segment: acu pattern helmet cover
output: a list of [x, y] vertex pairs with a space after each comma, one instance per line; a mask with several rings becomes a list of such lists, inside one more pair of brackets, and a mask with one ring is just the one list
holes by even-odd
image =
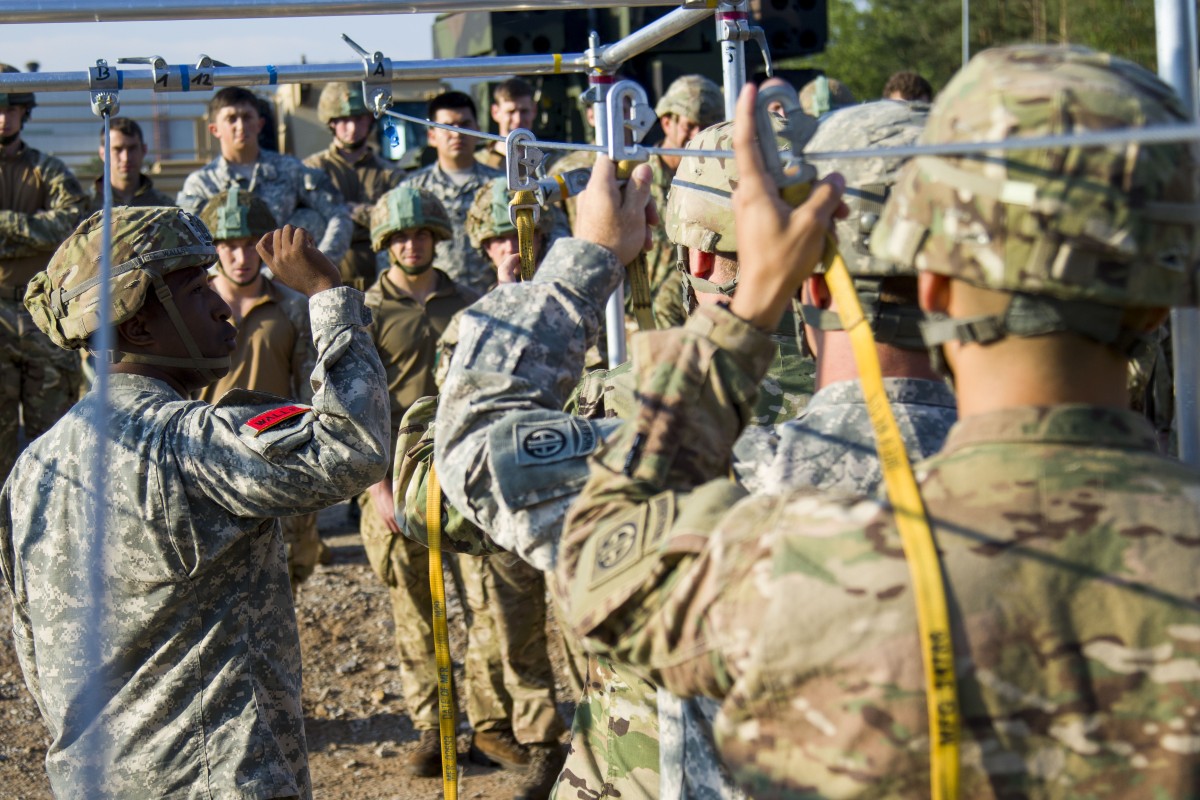
[[[30, 110], [36, 106], [35, 95], [31, 92], [0, 92], [0, 108], [5, 108], [15, 106], [25, 106]], [[6, 64], [0, 63], [0, 73], [19, 74], [20, 70], [10, 65]]]
[[[1138, 144], [1002, 151], [963, 157], [915, 157], [904, 168], [871, 240], [874, 255], [990, 288], [1121, 307], [1195, 306], [1200, 229], [1197, 225], [1197, 143], [1190, 141], [1155, 145]], [[1174, 91], [1148, 71], [1132, 63], [1083, 48], [1022, 45], [984, 51], [955, 76], [933, 104], [922, 143], [974, 142], [1183, 123], [1190, 119]]]
[[655, 114], [660, 117], [671, 114], [693, 121], [704, 129], [724, 120], [724, 102], [721, 88], [711, 80], [700, 75], [685, 75], [673, 81], [655, 106]]
[[402, 230], [416, 228], [427, 228], [433, 233], [435, 242], [452, 239], [453, 233], [453, 224], [444, 206], [434, 194], [426, 190], [405, 186], [399, 186], [381, 197], [371, 211], [370, 222], [370, 234], [372, 247], [375, 252], [381, 252], [387, 248], [387, 242], [391, 235]]
[[[217, 260], [216, 250], [206, 228], [198, 218], [175, 207], [137, 207], [121, 206], [112, 211], [112, 233], [111, 324], [117, 325], [133, 316], [142, 307], [151, 288], [169, 273], [191, 267], [209, 267]], [[83, 222], [56, 252], [46, 270], [35, 275], [26, 291], [25, 304], [38, 328], [61, 348], [71, 350], [83, 348], [100, 326], [100, 271], [103, 241], [103, 212], [97, 212]]]
[[365, 104], [361, 83], [337, 82], [325, 85], [321, 92], [318, 103], [318, 116], [323, 125], [327, 125], [335, 119], [357, 116], [372, 113]]
[[[495, 178], [479, 189], [467, 213], [465, 227], [472, 246], [482, 249], [485, 242], [489, 239], [515, 233], [516, 229], [509, 217], [510, 198], [505, 178]], [[537, 233], [545, 235], [550, 233], [554, 224], [554, 215], [543, 209], [538, 216], [536, 227]]]
[[199, 216], [210, 232], [213, 240], [217, 242], [245, 238], [259, 238], [278, 227], [270, 208], [265, 202], [250, 192], [242, 190], [234, 185], [209, 199], [201, 209]]

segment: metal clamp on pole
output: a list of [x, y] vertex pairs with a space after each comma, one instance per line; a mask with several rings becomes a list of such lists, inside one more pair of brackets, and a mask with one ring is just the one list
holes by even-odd
[[118, 59], [119, 64], [150, 64], [152, 73], [152, 90], [157, 93], [168, 92], [212, 91], [214, 87], [214, 61], [206, 55], [202, 55], [194, 68], [184, 65], [170, 66], [162, 56], [138, 57], [127, 57]]
[[[802, 150], [817, 130], [817, 119], [802, 113], [796, 92], [788, 87], [781, 86], [767, 88], [758, 94], [755, 111], [759, 145], [765, 167], [774, 179], [784, 200], [795, 207], [806, 199], [812, 183], [816, 178], [816, 169], [802, 158]], [[785, 117], [781, 118], [767, 110], [775, 102], [782, 103]], [[776, 139], [779, 135], [788, 140], [791, 149], [783, 152], [778, 149]]]
[[[625, 161], [646, 161], [649, 155], [639, 143], [657, 119], [644, 89], [634, 81], [622, 80], [613, 85], [608, 92], [606, 105], [608, 128], [606, 145], [610, 159], [617, 163]], [[632, 134], [632, 142], [628, 141], [627, 132]]]
[[735, 115], [736, 102], [742, 86], [746, 83], [745, 44], [752, 36], [748, 22], [748, 0], [728, 0], [720, 3], [716, 15], [717, 38], [720, 44], [720, 54], [722, 67], [726, 120], [732, 120]]
[[363, 60], [363, 77], [362, 84], [364, 99], [367, 106], [378, 119], [392, 103], [392, 90], [393, 68], [391, 59], [384, 57], [381, 51], [369, 53], [345, 34], [341, 37]]
[[105, 59], [98, 59], [95, 67], [88, 69], [88, 74], [90, 93], [90, 103], [93, 114], [100, 117], [116, 115], [119, 109], [119, 92], [122, 87], [122, 76], [120, 70], [110, 68]]

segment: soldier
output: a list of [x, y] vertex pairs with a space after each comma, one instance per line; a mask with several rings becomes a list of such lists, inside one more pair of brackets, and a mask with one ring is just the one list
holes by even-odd
[[887, 99], [920, 102], [928, 104], [932, 102], [934, 94], [931, 84], [921, 75], [912, 71], [898, 71], [889, 77], [883, 89], [882, 98]]
[[[1159, 324], [1172, 304], [1198, 304], [1197, 148], [1184, 144], [998, 151], [976, 156], [917, 157], [904, 168], [871, 239], [872, 255], [920, 269], [919, 300], [932, 319], [922, 330], [937, 362], [955, 379], [960, 417], [942, 453], [919, 466], [921, 490], [951, 602], [960, 727], [962, 797], [1077, 797], [1103, 786], [1108, 797], [1183, 796], [1195, 791], [1196, 753], [1176, 737], [1194, 735], [1195, 724], [1178, 712], [1200, 699], [1194, 638], [1200, 474], [1155, 453], [1153, 430], [1127, 407], [1126, 370], [1130, 345]], [[558, 564], [574, 627], [594, 647], [628, 661], [674, 692], [722, 698], [718, 728], [724, 762], [759, 796], [929, 796], [929, 724], [913, 593], [891, 506], [882, 500], [795, 495], [745, 498], [727, 479], [730, 450], [772, 348], [760, 331], [771, 329], [817, 261], [838, 202], [839, 179], [821, 184], [795, 212], [779, 200], [754, 148], [751, 88], [739, 104], [737, 221], [740, 237], [762, 245], [742, 253], [741, 288], [726, 310], [712, 309], [685, 329], [659, 332], [634, 343], [642, 396], [638, 420], [607, 440], [594, 459], [588, 484], [572, 511]], [[1025, 45], [983, 52], [950, 82], [932, 109], [923, 141], [940, 144], [1181, 123], [1190, 118], [1176, 95], [1142, 67], [1084, 49]]]
[[[315, 362], [306, 298], [263, 274], [255, 244], [277, 225], [263, 200], [233, 187], [208, 200], [200, 214], [215, 243], [218, 259], [211, 285], [231, 309], [231, 320], [238, 332], [237, 347], [231, 358], [231, 368], [224, 377], [197, 392], [195, 398], [215, 405], [229, 390], [243, 389], [311, 403], [312, 389], [309, 381]], [[281, 522], [293, 597], [315, 567], [321, 545], [315, 513], [282, 517]]]
[[[301, 699], [300, 647], [276, 516], [322, 509], [378, 480], [387, 463], [385, 376], [365, 331], [368, 318], [359, 292], [339, 286], [338, 272], [300, 229], [277, 230], [259, 245], [279, 279], [309, 297], [320, 381], [311, 409], [255, 393], [231, 393], [215, 406], [184, 398], [227, 371], [236, 338], [225, 303], [208, 284], [207, 269], [217, 256], [202, 222], [176, 208], [119, 208], [114, 212], [112, 302], [115, 350], [100, 355], [114, 361], [107, 403], [92, 392], [21, 456], [0, 496], [0, 574], [12, 599], [17, 656], [52, 738], [45, 762], [56, 797], [232, 797], [252, 790], [262, 798], [311, 798]], [[61, 348], [95, 347], [102, 239], [101, 216], [93, 215], [68, 239], [31, 283], [26, 302], [36, 323]], [[96, 450], [106, 441], [107, 494], [98, 505], [92, 484]], [[86, 657], [88, 636], [97, 636], [98, 665]], [[91, 537], [98, 513], [107, 514], [103, 538]]]
[[[473, 153], [474, 138], [438, 128], [430, 128], [429, 141], [438, 154], [436, 162], [406, 177], [401, 184], [432, 193], [447, 211], [453, 227], [453, 235], [438, 247], [435, 265], [457, 283], [479, 294], [487, 291], [495, 279], [492, 268], [482, 254], [470, 246], [464, 227], [467, 211], [476, 193], [490, 179], [501, 175], [501, 171], [475, 161]], [[478, 131], [476, 107], [473, 100], [463, 92], [451, 91], [442, 94], [430, 101], [428, 108], [429, 119], [435, 122]]]
[[[36, 102], [33, 93], [0, 93], [0, 399], [0, 477], [7, 477], [19, 452], [18, 423], [23, 415], [26, 440], [32, 440], [48, 430], [78, 398], [82, 367], [78, 354], [64, 352], [37, 330], [22, 303], [28, 281], [46, 265], [52, 253], [71, 232], [87, 205], [87, 197], [74, 175], [60, 160], [28, 146], [20, 136]], [[18, 69], [0, 63], [0, 72], [17, 73]]]
[[[148, 149], [140, 126], [135, 120], [125, 117], [118, 117], [110, 120], [109, 126], [110, 132], [108, 153], [104, 147], [104, 127], [100, 128], [100, 146], [98, 150], [101, 161], [107, 161], [111, 155], [110, 175], [112, 187], [113, 205], [148, 206], [174, 206], [173, 198], [155, 189], [152, 180], [141, 171]], [[102, 210], [104, 201], [102, 175], [95, 180], [90, 205], [90, 212]]]
[[[534, 88], [523, 79], [515, 77], [499, 83], [493, 93], [494, 99], [490, 108], [491, 119], [496, 123], [498, 136], [507, 136], [510, 132], [519, 128], [532, 129], [536, 112]], [[486, 166], [503, 171], [506, 165], [506, 150], [504, 142], [495, 142], [476, 151], [475, 158]]]
[[253, 193], [268, 204], [276, 221], [303, 227], [317, 237], [320, 250], [336, 263], [341, 261], [348, 249], [352, 233], [352, 223], [342, 198], [324, 174], [305, 166], [298, 159], [260, 148], [258, 136], [266, 122], [259, 112], [258, 97], [244, 88], [227, 87], [216, 92], [208, 104], [209, 132], [220, 144], [221, 153], [206, 165], [188, 176], [177, 198], [178, 205], [191, 213], [197, 213], [207, 199], [234, 185]]
[[851, 105], [857, 102], [851, 90], [839, 80], [821, 75], [805, 84], [800, 91], [798, 97], [802, 109], [806, 114], [818, 118], [831, 111]]
[[370, 145], [371, 133], [377, 120], [364, 103], [361, 83], [330, 83], [323, 88], [318, 103], [318, 114], [322, 123], [327, 125], [333, 137], [330, 147], [305, 159], [305, 165], [325, 173], [348, 206], [353, 227], [349, 248], [340, 264], [343, 281], [363, 290], [375, 282], [378, 272], [376, 257], [371, 247], [369, 224], [371, 210], [380, 197], [398, 185], [404, 174], [391, 163], [379, 156]]

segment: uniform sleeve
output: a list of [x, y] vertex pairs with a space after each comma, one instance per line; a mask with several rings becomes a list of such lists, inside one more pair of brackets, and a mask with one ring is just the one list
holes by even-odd
[[213, 195], [203, 178], [204, 170], [198, 170], [187, 176], [175, 202], [182, 210], [194, 214], [198, 214], [205, 201]]
[[641, 334], [633, 339], [633, 366], [638, 385], [636, 414], [601, 446], [591, 460], [589, 480], [566, 520], [554, 584], [571, 627], [587, 641], [587, 648], [633, 665], [677, 695], [714, 694], [728, 687], [721, 643], [711, 638], [708, 626], [713, 607], [724, 596], [729, 569], [742, 569], [758, 557], [741, 552], [754, 541], [732, 548], [714, 547], [712, 535], [718, 523], [746, 491], [728, 478], [733, 444], [752, 413], [758, 383], [769, 367], [774, 351], [771, 339], [719, 307], [705, 307], [682, 328]]
[[192, 405], [178, 421], [171, 446], [177, 456], [186, 486], [238, 516], [276, 517], [317, 511], [363, 490], [384, 477], [389, 456], [388, 401], [383, 367], [365, 329], [370, 317], [357, 290], [341, 287], [316, 294], [309, 302], [312, 327], [318, 357], [311, 378], [315, 391], [311, 409], [270, 424], [271, 420], [295, 411], [296, 407], [257, 409], [250, 415], [203, 404]]
[[307, 304], [297, 303], [295, 310], [295, 324], [297, 332], [291, 356], [292, 374], [292, 395], [302, 402], [311, 403], [314, 391], [310, 380], [316, 366], [317, 358]]
[[533, 282], [501, 286], [467, 310], [459, 326], [459, 341], [440, 397], [435, 462], [446, 497], [473, 523], [490, 534], [502, 546], [544, 572], [553, 569], [562, 518], [586, 478], [586, 458], [606, 431], [601, 425], [562, 413], [562, 405], [580, 378], [587, 349], [598, 333], [606, 300], [624, 275], [612, 252], [581, 240], [567, 239], [553, 245]]
[[57, 159], [45, 158], [39, 166], [47, 186], [47, 208], [33, 213], [22, 213], [8, 210], [0, 211], [0, 232], [4, 241], [4, 254], [11, 257], [54, 251], [72, 232], [88, 208], [88, 198], [73, 173]]
[[305, 191], [300, 195], [302, 204], [311, 207], [327, 220], [326, 229], [318, 248], [335, 264], [341, 261], [349, 248], [353, 231], [350, 215], [342, 196], [333, 185], [326, 173], [305, 166], [304, 171]]

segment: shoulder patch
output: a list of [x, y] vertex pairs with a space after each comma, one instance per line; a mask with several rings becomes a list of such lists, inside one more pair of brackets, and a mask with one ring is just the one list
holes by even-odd
[[587, 455], [595, 450], [597, 443], [596, 431], [589, 421], [575, 418], [563, 418], [538, 422], [518, 423], [514, 428], [514, 449], [518, 465], [547, 464]]
[[244, 425], [254, 431], [253, 435], [257, 436], [266, 430], [288, 419], [310, 411], [310, 407], [294, 405], [287, 405], [264, 412], [248, 420]]

